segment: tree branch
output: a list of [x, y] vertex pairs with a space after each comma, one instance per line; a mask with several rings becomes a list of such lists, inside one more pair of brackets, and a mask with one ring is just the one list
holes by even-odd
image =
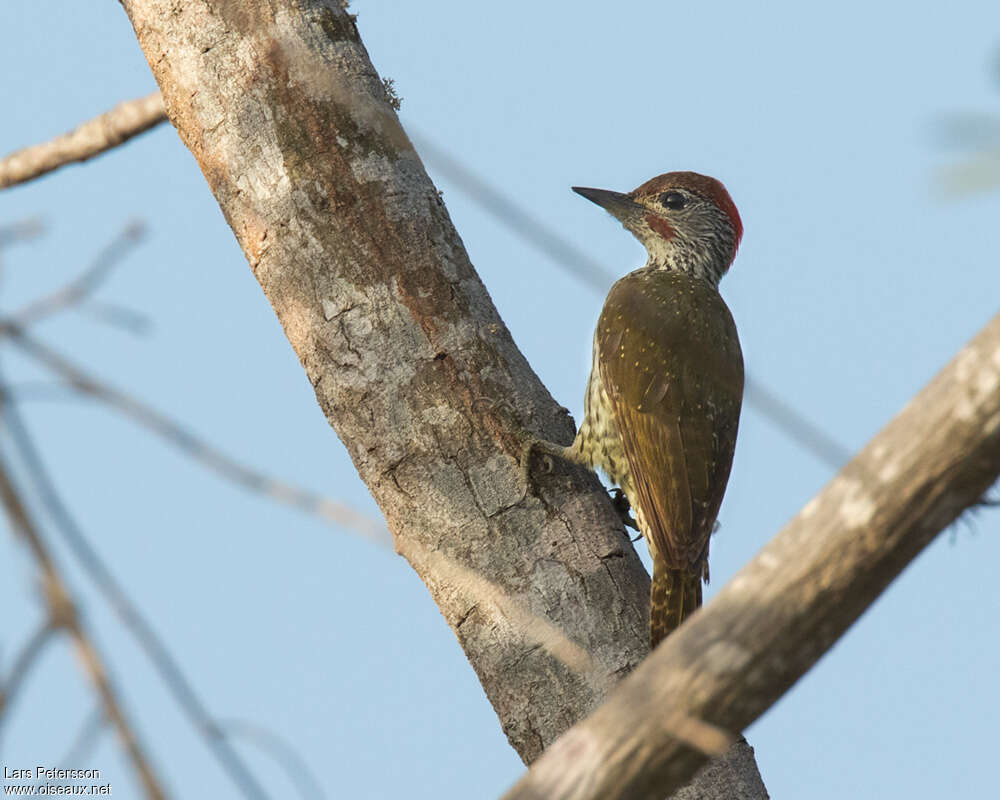
[[162, 99], [158, 91], [145, 97], [125, 102], [93, 119], [89, 120], [73, 130], [47, 142], [25, 148], [0, 159], [0, 189], [29, 181], [70, 163], [81, 162], [112, 148], [162, 122], [164, 118]]
[[28, 218], [12, 223], [0, 225], [0, 250], [6, 249], [12, 245], [29, 241], [42, 235], [44, 229], [41, 221], [37, 218]]
[[41, 501], [79, 563], [151, 662], [181, 711], [202, 738], [210, 752], [245, 797], [251, 800], [265, 800], [268, 796], [247, 765], [220, 730], [173, 655], [93, 547], [63, 502], [19, 413], [0, 390], [0, 406], [3, 410], [3, 419], [11, 439], [18, 450]]
[[388, 535], [379, 522], [345, 505], [255, 471], [200, 438], [180, 424], [128, 394], [94, 378], [56, 351], [30, 336], [16, 323], [0, 319], [0, 332], [43, 366], [61, 377], [76, 391], [104, 403], [180, 450], [192, 459], [238, 485], [350, 529], [379, 544], [387, 544]]
[[665, 641], [613, 694], [600, 709], [557, 741], [506, 796], [504, 800], [658, 800], [684, 784], [706, 758], [663, 722], [681, 715], [738, 733], [764, 712], [818, 660], [916, 555], [966, 508], [976, 504], [1000, 473], [1000, 314], [968, 344], [922, 392], [708, 604]]
[[104, 663], [79, 618], [76, 607], [58, 572], [45, 544], [10, 478], [6, 465], [0, 457], [0, 499], [13, 529], [22, 536], [37, 564], [41, 576], [52, 626], [67, 630], [74, 641], [78, 654], [100, 700], [105, 715], [115, 728], [144, 788], [146, 796], [152, 800], [164, 800], [165, 795], [131, 724], [125, 715]]
[[7, 673], [0, 684], [0, 731], [2, 731], [5, 715], [17, 695], [19, 690], [31, 668], [43, 651], [45, 646], [52, 638], [56, 630], [49, 620], [45, 620], [36, 630], [19, 651]]
[[19, 326], [26, 326], [64, 310], [82, 304], [104, 281], [112, 270], [140, 243], [145, 234], [145, 225], [139, 221], [131, 221], [100, 252], [91, 265], [79, 275], [56, 291], [32, 301], [11, 315], [11, 321]]

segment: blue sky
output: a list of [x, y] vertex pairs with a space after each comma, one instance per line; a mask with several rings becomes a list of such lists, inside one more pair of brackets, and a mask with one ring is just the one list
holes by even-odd
[[[934, 125], [952, 111], [994, 112], [1000, 103], [995, 69], [1000, 17], [994, 2], [773, 4], [548, 2], [527, 8], [458, 2], [384, 3], [354, 0], [361, 33], [378, 71], [396, 81], [404, 123], [437, 142], [617, 275], [641, 265], [642, 250], [615, 222], [569, 191], [570, 184], [628, 190], [663, 170], [694, 169], [723, 179], [740, 209], [747, 232], [735, 266], [721, 287], [738, 323], [749, 372], [852, 450], [865, 443], [999, 308], [1000, 191], [957, 198], [942, 193], [935, 175], [962, 155], [940, 147]], [[84, 529], [168, 643], [217, 717], [252, 721], [291, 741], [331, 797], [497, 797], [522, 769], [449, 628], [408, 566], [392, 552], [227, 484], [92, 402], [38, 400], [22, 407], [67, 501]], [[248, 464], [376, 514], [377, 510], [317, 407], [306, 379], [191, 157], [170, 128], [162, 127], [103, 158], [0, 194], [0, 224], [40, 215], [49, 229], [45, 238], [4, 252], [0, 304], [8, 310], [78, 273], [130, 218], [144, 219], [150, 235], [99, 295], [149, 315], [153, 331], [138, 339], [73, 313], [44, 324], [37, 334], [95, 372], [171, 414]], [[986, 512], [940, 536], [811, 672], [747, 732], [772, 797], [831, 798], [981, 796], [994, 784], [992, 719], [998, 715], [998, 516]], [[155, 86], [119, 4], [7, 2], [0, 9], [6, 44], [0, 51], [0, 152], [44, 140], [124, 100]], [[554, 396], [579, 418], [599, 297], [515, 237], [443, 179], [439, 182], [454, 223], [514, 337]], [[746, 406], [730, 486], [712, 548], [712, 594], [831, 477], [831, 469]], [[57, 549], [165, 780], [177, 796], [238, 797], [175, 708], [146, 661], [62, 549]], [[93, 703], [68, 645], [50, 647], [1, 733], [4, 765], [51, 764], [64, 752]], [[8, 536], [2, 542], [0, 665], [6, 665], [41, 617], [30, 560]], [[120, 798], [139, 795], [112, 736], [74, 766], [101, 768]], [[294, 797], [288, 778], [248, 740], [235, 742], [276, 797]], [[0, 362], [13, 383], [41, 377], [38, 368], [5, 347]]]

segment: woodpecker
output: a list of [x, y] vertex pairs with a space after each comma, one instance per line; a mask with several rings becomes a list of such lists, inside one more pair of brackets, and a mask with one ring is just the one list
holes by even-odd
[[644, 245], [649, 257], [645, 265], [615, 282], [605, 302], [594, 334], [592, 367], [586, 391], [584, 419], [569, 448], [538, 440], [527, 444], [523, 469], [528, 470], [533, 449], [602, 470], [625, 493], [653, 559], [649, 640], [653, 648], [702, 603], [702, 581], [708, 579], [709, 540], [723, 499], [735, 448], [744, 384], [743, 360], [735, 323], [717, 287], [732, 263], [742, 236], [742, 223], [736, 207], [721, 181], [692, 172], [671, 172], [652, 178], [628, 194], [575, 186], [572, 190], [605, 209]]

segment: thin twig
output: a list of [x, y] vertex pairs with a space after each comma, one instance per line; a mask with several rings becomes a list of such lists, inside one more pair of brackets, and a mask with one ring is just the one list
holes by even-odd
[[168, 648], [146, 620], [91, 544], [60, 497], [36, 446], [14, 404], [4, 402], [4, 421], [34, 483], [40, 499], [72, 552], [106, 600], [149, 658], [185, 716], [202, 737], [223, 768], [248, 798], [266, 798], [267, 794], [254, 777], [249, 768], [218, 732], [217, 726]]
[[838, 470], [852, 458], [852, 453], [820, 427], [799, 413], [777, 394], [772, 391], [751, 376], [747, 376], [745, 384], [745, 394], [747, 401], [751, 404], [781, 431], [834, 470]]
[[99, 707], [95, 707], [88, 714], [83, 721], [70, 745], [63, 756], [57, 762], [58, 768], [69, 769], [78, 764], [83, 763], [87, 755], [95, 746], [106, 726], [106, 721]]
[[267, 753], [279, 764], [290, 780], [296, 787], [300, 795], [308, 800], [322, 800], [326, 795], [316, 776], [309, 766], [293, 747], [286, 740], [264, 727], [247, 721], [232, 719], [218, 723], [219, 731], [228, 738], [243, 738], [253, 742], [258, 748]]
[[2, 266], [3, 250], [13, 245], [34, 239], [41, 235], [44, 230], [42, 223], [38, 218], [25, 218], [27, 219], [4, 225], [0, 225], [0, 266]]
[[0, 189], [29, 181], [68, 164], [83, 161], [119, 145], [167, 119], [159, 91], [144, 97], [124, 102], [105, 113], [82, 124], [77, 128], [52, 140], [14, 152], [0, 160]]
[[153, 326], [149, 316], [142, 312], [115, 304], [90, 300], [76, 307], [77, 312], [104, 324], [112, 326], [132, 335], [139, 336], [146, 335]]
[[45, 646], [52, 638], [56, 630], [49, 620], [45, 620], [36, 630], [19, 651], [0, 687], [0, 733], [9, 710], [28, 672], [42, 652]]
[[39, 218], [28, 218], [13, 223], [0, 226], [0, 248], [4, 248], [13, 244], [32, 240], [40, 236], [44, 231], [44, 226]]
[[127, 394], [93, 378], [60, 354], [27, 334], [16, 325], [0, 322], [0, 332], [52, 371], [59, 375], [79, 391], [116, 409], [135, 422], [154, 433], [195, 460], [241, 486], [324, 518], [360, 533], [378, 544], [388, 545], [391, 540], [384, 526], [344, 505], [252, 470], [205, 442], [176, 422]]
[[80, 274], [60, 288], [29, 303], [11, 315], [10, 321], [19, 326], [27, 326], [44, 318], [73, 306], [79, 305], [91, 295], [107, 277], [112, 269], [120, 264], [124, 258], [141, 242], [146, 233], [144, 223], [137, 220], [127, 223], [121, 230], [98, 254], [91, 265]]
[[26, 380], [13, 383], [0, 384], [0, 393], [10, 402], [57, 401], [89, 401], [93, 399], [88, 396], [80, 395], [70, 384], [59, 381], [37, 380]]
[[166, 796], [132, 725], [127, 719], [105, 664], [79, 617], [76, 606], [60, 576], [41, 536], [11, 479], [6, 463], [0, 455], [0, 498], [12, 527], [23, 538], [34, 558], [42, 577], [45, 597], [53, 625], [66, 630], [72, 638], [84, 667], [100, 699], [104, 714], [114, 726], [144, 788], [146, 796], [152, 800], [163, 800]]

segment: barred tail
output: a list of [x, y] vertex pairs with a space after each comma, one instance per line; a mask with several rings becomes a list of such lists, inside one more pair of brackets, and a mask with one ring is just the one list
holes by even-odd
[[685, 569], [671, 569], [660, 559], [655, 559], [651, 590], [650, 631], [651, 648], [655, 648], [663, 639], [675, 629], [702, 604], [702, 582], [700, 572], [695, 574]]

